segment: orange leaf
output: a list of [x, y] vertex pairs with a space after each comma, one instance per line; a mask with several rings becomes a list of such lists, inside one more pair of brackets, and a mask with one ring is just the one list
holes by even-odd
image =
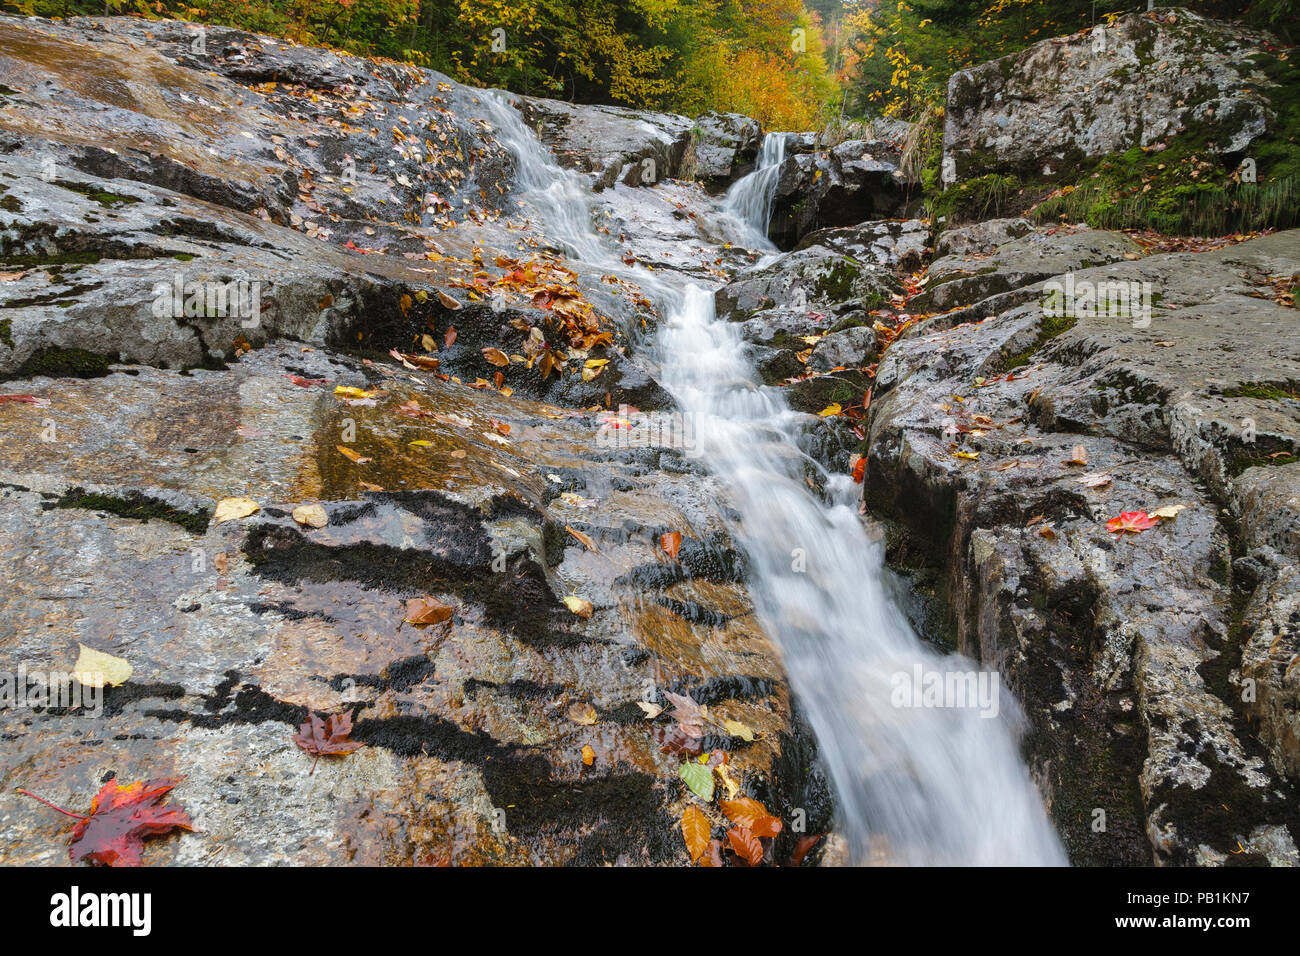
[[660, 535], [660, 546], [663, 551], [668, 554], [670, 558], [676, 560], [682, 541], [682, 536], [680, 532], [674, 531]]
[[774, 837], [782, 831], [782, 821], [769, 813], [765, 806], [759, 802], [748, 797], [741, 797], [734, 800], [721, 801], [719, 805], [725, 815], [730, 821], [760, 837]]
[[450, 619], [453, 614], [453, 609], [449, 606], [430, 598], [424, 599], [413, 599], [406, 601], [406, 606], [404, 622], [417, 626], [427, 626], [441, 623]]
[[598, 554], [598, 550], [595, 545], [593, 540], [589, 536], [582, 532], [574, 529], [566, 524], [565, 530], [576, 539], [582, 543], [587, 549]]
[[582, 749], [582, 759], [585, 766], [592, 766], [596, 758], [596, 753], [590, 745], [584, 745]]
[[761, 864], [764, 854], [764, 849], [759, 839], [748, 829], [744, 827], [733, 827], [727, 834], [732, 847], [736, 854], [750, 866], [757, 866]]
[[711, 827], [707, 817], [698, 807], [691, 805], [684, 811], [681, 820], [681, 827], [686, 846], [693, 862], [698, 861], [708, 848], [710, 843]]

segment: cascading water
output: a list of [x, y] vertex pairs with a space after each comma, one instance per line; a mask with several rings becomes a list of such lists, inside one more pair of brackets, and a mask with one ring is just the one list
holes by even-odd
[[[1006, 693], [984, 698], [982, 706], [927, 706], [915, 678], [965, 678], [976, 671], [971, 660], [935, 652], [920, 640], [887, 590], [881, 545], [866, 534], [856, 511], [857, 489], [847, 475], [826, 475], [830, 505], [815, 499], [803, 481], [805, 467], [820, 467], [796, 450], [802, 416], [789, 408], [779, 390], [758, 385], [736, 325], [716, 319], [711, 293], [692, 284], [679, 290], [657, 274], [626, 268], [590, 226], [591, 195], [580, 176], [560, 168], [506, 103], [493, 97], [486, 106], [502, 141], [514, 152], [519, 167], [520, 201], [530, 206], [554, 240], [591, 265], [636, 279], [667, 316], [656, 344], [664, 383], [693, 422], [701, 460], [726, 483], [739, 518], [731, 532], [750, 558], [749, 589], [761, 622], [780, 647], [797, 701], [811, 723], [838, 802], [838, 823], [852, 863], [981, 865], [1066, 863], [1065, 855], [1016, 748], [1017, 707]], [[768, 161], [729, 193], [727, 205], [751, 213], [750, 197], [771, 195], [765, 182], [779, 163], [785, 142], [767, 137], [762, 150]], [[916, 691], [911, 701], [899, 701], [900, 688]]]
[[735, 182], [728, 191], [722, 203], [723, 209], [744, 223], [763, 240], [758, 246], [765, 248], [769, 245], [767, 238], [775, 192], [778, 183], [780, 167], [785, 157], [786, 133], [767, 133], [762, 142], [754, 171]]

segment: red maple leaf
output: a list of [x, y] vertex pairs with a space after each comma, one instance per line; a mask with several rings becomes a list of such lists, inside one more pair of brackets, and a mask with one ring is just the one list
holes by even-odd
[[69, 854], [74, 862], [85, 860], [109, 866], [140, 866], [144, 838], [167, 834], [176, 829], [193, 831], [192, 819], [182, 808], [160, 806], [170, 791], [179, 783], [179, 779], [160, 778], [122, 786], [113, 779], [104, 784], [93, 800], [89, 814], [84, 816], [70, 812], [25, 790], [18, 791], [32, 797], [62, 813], [79, 819], [70, 839]]
[[[300, 748], [315, 756], [317, 760], [323, 755], [343, 755], [365, 746], [363, 743], [347, 739], [352, 731], [352, 711], [323, 719], [309, 711], [307, 721], [301, 725], [300, 733], [293, 738]], [[313, 761], [311, 773], [313, 773], [317, 761]]]
[[1131, 533], [1136, 534], [1158, 525], [1160, 521], [1143, 511], [1138, 511], [1121, 513], [1118, 517], [1110, 519], [1107, 523], [1107, 530], [1113, 533]]

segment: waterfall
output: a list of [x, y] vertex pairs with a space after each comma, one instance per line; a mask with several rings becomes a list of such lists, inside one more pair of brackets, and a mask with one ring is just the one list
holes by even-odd
[[[937, 652], [919, 638], [888, 590], [882, 544], [868, 536], [857, 513], [859, 490], [848, 475], [827, 475], [830, 504], [816, 499], [804, 482], [804, 468], [821, 468], [797, 451], [797, 436], [809, 417], [790, 410], [780, 389], [760, 386], [736, 324], [717, 320], [711, 293], [692, 284], [680, 289], [659, 274], [625, 266], [591, 227], [591, 195], [582, 177], [560, 168], [504, 100], [492, 96], [486, 106], [499, 137], [513, 152], [519, 169], [518, 199], [534, 213], [550, 238], [580, 260], [638, 281], [666, 316], [654, 345], [665, 385], [692, 420], [701, 461], [725, 483], [738, 518], [729, 529], [750, 560], [748, 587], [761, 623], [779, 647], [799, 706], [812, 726], [837, 799], [837, 824], [853, 863], [980, 865], [1066, 863], [1064, 852], [1017, 750], [1019, 712], [1011, 695], [967, 658]], [[768, 135], [756, 171], [733, 186], [724, 203], [752, 224], [766, 224], [785, 139]], [[935, 679], [949, 687], [936, 706], [926, 705]], [[953, 706], [951, 696], [965, 687], [972, 695], [965, 706]]]
[[768, 133], [763, 139], [755, 168], [750, 174], [733, 183], [723, 200], [723, 209], [747, 225], [762, 240], [751, 243], [757, 248], [772, 247], [767, 237], [770, 224], [773, 201], [779, 177], [779, 171], [785, 157], [786, 133]]

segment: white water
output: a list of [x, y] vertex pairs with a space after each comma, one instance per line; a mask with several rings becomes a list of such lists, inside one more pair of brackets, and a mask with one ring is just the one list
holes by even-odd
[[[494, 98], [487, 107], [500, 138], [514, 151], [519, 167], [519, 197], [543, 225], [549, 237], [598, 269], [633, 275], [666, 315], [656, 346], [664, 383], [694, 423], [703, 462], [729, 486], [731, 504], [742, 517], [731, 530], [752, 561], [748, 586], [761, 622], [780, 647], [796, 698], [812, 727], [838, 802], [837, 826], [853, 863], [984, 865], [1064, 865], [1065, 854], [1016, 749], [1018, 712], [1008, 692], [998, 695], [999, 717], [984, 718], [975, 707], [894, 707], [894, 676], [925, 672], [970, 672], [975, 665], [964, 657], [941, 655], [922, 643], [886, 589], [882, 547], [867, 536], [856, 508], [860, 490], [845, 474], [828, 477], [833, 504], [820, 503], [803, 483], [803, 467], [812, 463], [795, 449], [802, 416], [789, 409], [780, 390], [759, 386], [735, 324], [716, 319], [711, 293], [691, 284], [678, 290], [658, 275], [626, 268], [591, 228], [591, 195], [581, 177], [558, 167], [507, 104]], [[750, 199], [768, 186], [746, 179], [732, 188], [726, 203], [751, 214]], [[770, 135], [762, 148], [770, 160], [748, 179], [768, 176], [783, 140], [769, 149]], [[807, 569], [795, 571], [799, 549]]]
[[757, 248], [770, 248], [767, 237], [771, 218], [773, 200], [779, 176], [779, 169], [785, 158], [786, 135], [782, 133], [768, 133], [763, 139], [754, 171], [731, 185], [723, 201], [723, 209], [742, 221], [761, 238], [761, 243], [755, 243]]

